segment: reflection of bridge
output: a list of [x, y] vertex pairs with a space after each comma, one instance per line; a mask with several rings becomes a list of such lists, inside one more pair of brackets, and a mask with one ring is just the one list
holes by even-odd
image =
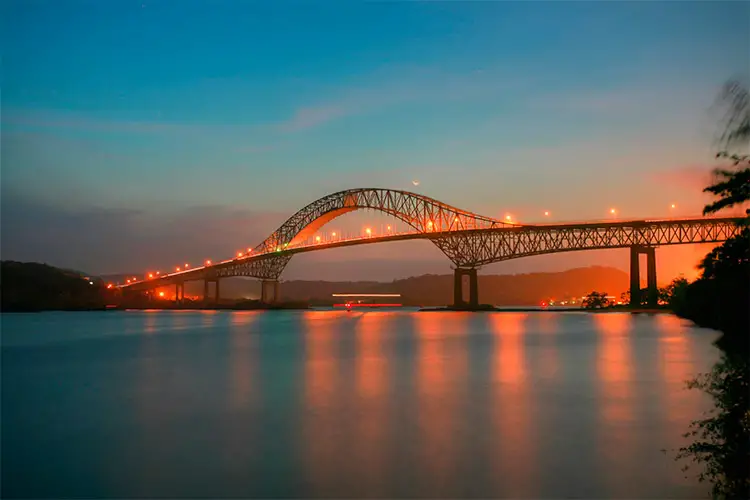
[[[454, 305], [464, 305], [464, 275], [469, 279], [468, 305], [478, 305], [477, 267], [488, 264], [521, 257], [580, 250], [631, 248], [631, 297], [640, 297], [639, 254], [647, 254], [647, 276], [650, 304], [655, 304], [657, 298], [656, 281], [655, 247], [661, 245], [720, 242], [736, 234], [738, 218], [709, 218], [612, 221], [564, 224], [524, 225], [514, 224], [464, 211], [419, 194], [387, 189], [352, 189], [331, 194], [308, 205], [292, 216], [265, 240], [248, 253], [229, 260], [142, 280], [120, 286], [124, 290], [150, 293], [156, 288], [175, 284], [177, 301], [184, 299], [184, 282], [195, 280], [204, 280], [204, 298], [209, 299], [209, 283], [214, 282], [216, 301], [219, 297], [219, 279], [227, 277], [246, 276], [262, 279], [262, 301], [271, 303], [278, 299], [278, 278], [294, 254], [332, 248], [402, 240], [425, 239], [435, 244], [454, 263]], [[411, 232], [322, 241], [316, 234], [326, 223], [348, 212], [367, 209], [380, 211], [402, 221], [412, 228]]]

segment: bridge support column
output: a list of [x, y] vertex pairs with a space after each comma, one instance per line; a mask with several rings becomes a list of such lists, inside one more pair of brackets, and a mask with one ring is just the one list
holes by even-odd
[[211, 279], [206, 278], [204, 281], [204, 288], [203, 297], [204, 303], [208, 303], [211, 301], [210, 290], [210, 284], [214, 283], [215, 290], [214, 297], [214, 303], [218, 303], [220, 301], [220, 297], [219, 278]]
[[647, 304], [652, 307], [658, 305], [658, 290], [656, 278], [656, 268], [655, 247], [633, 246], [630, 249], [630, 286], [631, 306], [640, 306], [642, 302], [640, 282], [640, 254], [645, 254], [647, 258]]
[[[466, 307], [467, 305], [471, 308], [475, 308], [479, 305], [478, 296], [478, 283], [477, 268], [456, 268], [454, 271], [454, 307]], [[469, 281], [469, 299], [468, 303], [463, 300], [463, 277], [468, 275]]]
[[655, 248], [651, 247], [646, 250], [647, 260], [647, 284], [648, 292], [647, 297], [648, 305], [655, 308], [658, 304], [658, 291], [656, 275], [656, 267]]
[[640, 292], [640, 276], [639, 247], [633, 246], [630, 249], [630, 307], [639, 306], [641, 301]]
[[277, 302], [279, 298], [279, 282], [276, 280], [261, 280], [261, 302], [267, 304], [271, 304]]

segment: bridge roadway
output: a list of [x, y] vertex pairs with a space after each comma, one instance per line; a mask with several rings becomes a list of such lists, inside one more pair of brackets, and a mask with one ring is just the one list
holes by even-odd
[[[640, 297], [640, 253], [647, 256], [648, 303], [653, 305], [657, 302], [655, 246], [667, 245], [722, 242], [738, 233], [740, 218], [643, 219], [637, 220], [525, 225], [513, 224], [464, 211], [424, 196], [402, 191], [379, 189], [357, 189], [338, 192], [315, 201], [298, 212], [249, 254], [210, 265], [193, 268], [119, 286], [125, 292], [153, 292], [156, 288], [175, 285], [177, 301], [184, 300], [184, 285], [185, 281], [204, 280], [204, 299], [209, 300], [209, 282], [215, 282], [214, 300], [219, 301], [219, 282], [221, 278], [240, 276], [254, 277], [262, 280], [262, 300], [269, 303], [278, 300], [279, 277], [293, 255], [326, 249], [396, 241], [426, 239], [438, 246], [454, 264], [454, 306], [478, 306], [477, 268], [490, 263], [535, 255], [585, 250], [630, 248], [630, 281], [631, 297]], [[315, 242], [312, 237], [325, 223], [345, 213], [362, 209], [379, 210], [407, 223], [415, 230], [404, 233]], [[464, 300], [464, 277], [468, 277], [469, 299]]]

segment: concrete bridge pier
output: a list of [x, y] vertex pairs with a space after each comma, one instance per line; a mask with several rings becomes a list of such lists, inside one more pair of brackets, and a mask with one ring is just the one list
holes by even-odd
[[652, 307], [658, 306], [658, 291], [656, 275], [656, 268], [655, 247], [643, 246], [630, 246], [630, 287], [631, 305], [641, 305], [640, 286], [640, 255], [645, 254], [647, 258], [647, 304]]
[[269, 304], [278, 302], [279, 298], [279, 284], [278, 280], [261, 280], [261, 302], [265, 304]]
[[[455, 268], [454, 273], [454, 307], [466, 307], [475, 308], [479, 306], [478, 295], [478, 285], [477, 268]], [[468, 303], [463, 300], [463, 277], [468, 275], [469, 281], [469, 299]]]
[[209, 285], [213, 281], [215, 289], [214, 298], [214, 302], [217, 303], [220, 301], [220, 295], [219, 278], [214, 279], [204, 279], [204, 288], [203, 299], [205, 303], [208, 303], [210, 299], [209, 290]]
[[175, 301], [179, 304], [181, 304], [184, 300], [184, 282], [180, 282], [175, 284]]

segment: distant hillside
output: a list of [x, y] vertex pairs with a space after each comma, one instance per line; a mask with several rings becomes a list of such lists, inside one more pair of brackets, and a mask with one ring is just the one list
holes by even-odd
[[[480, 302], [498, 305], [536, 305], [551, 298], [559, 300], [569, 297], [579, 297], [595, 290], [602, 291], [617, 295], [628, 288], [629, 279], [628, 274], [616, 268], [602, 267], [588, 267], [559, 272], [536, 273], [509, 275], [479, 275]], [[442, 305], [451, 303], [453, 299], [453, 275], [425, 275], [395, 281], [391, 283], [361, 282], [291, 281], [282, 283], [281, 294], [284, 300], [324, 302], [330, 302], [332, 293], [401, 293], [404, 304], [425, 305]]]
[[106, 296], [99, 280], [93, 280], [93, 286], [80, 272], [60, 269], [45, 264], [2, 261], [0, 265], [0, 311], [34, 311], [41, 310], [94, 309], [103, 308], [106, 304]]
[[[611, 267], [586, 267], [566, 271], [507, 275], [479, 275], [480, 302], [498, 305], [537, 305], [552, 298], [559, 300], [570, 297], [579, 297], [595, 290], [618, 295], [629, 287], [629, 279], [627, 273]], [[452, 302], [453, 275], [425, 275], [387, 282], [364, 281], [344, 282], [292, 280], [281, 282], [281, 300], [296, 301], [308, 301], [321, 304], [332, 303], [332, 293], [401, 293], [404, 304], [423, 305], [444, 305]], [[222, 280], [221, 293], [223, 298], [258, 298], [260, 293], [259, 281], [252, 279], [233, 278]], [[186, 293], [199, 297], [202, 293], [202, 283], [195, 282], [186, 284]], [[171, 293], [172, 289], [166, 289], [167, 293]]]

